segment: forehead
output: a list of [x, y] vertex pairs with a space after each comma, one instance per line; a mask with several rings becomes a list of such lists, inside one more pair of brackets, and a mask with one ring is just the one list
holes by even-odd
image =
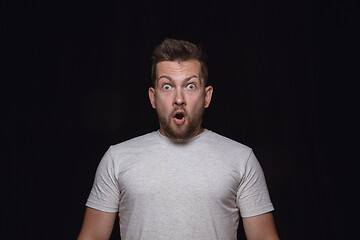
[[195, 75], [200, 78], [201, 66], [199, 61], [195, 60], [189, 60], [185, 61], [163, 61], [158, 63], [156, 68], [157, 78], [158, 80], [162, 75], [173, 76], [182, 76], [187, 77], [187, 75]]

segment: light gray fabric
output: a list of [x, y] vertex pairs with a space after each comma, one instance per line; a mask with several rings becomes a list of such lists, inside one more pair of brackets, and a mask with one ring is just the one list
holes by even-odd
[[239, 220], [239, 213], [244, 217], [259, 215], [273, 210], [262, 170], [252, 150], [248, 147], [210, 131], [206, 131], [185, 143], [176, 143], [161, 135], [158, 131], [150, 133], [110, 147], [99, 164], [92, 190], [86, 204], [88, 207], [107, 212], [119, 212], [121, 240], [143, 239], [207, 239], [217, 239], [226, 240], [235, 239]]

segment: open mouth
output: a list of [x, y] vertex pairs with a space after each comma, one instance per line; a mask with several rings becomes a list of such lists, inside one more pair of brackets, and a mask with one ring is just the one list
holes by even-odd
[[175, 118], [180, 120], [184, 118], [184, 114], [182, 113], [176, 113], [175, 116]]
[[176, 112], [173, 117], [173, 120], [175, 124], [180, 125], [184, 123], [185, 121], [185, 116], [184, 112], [178, 111], [180, 112]]

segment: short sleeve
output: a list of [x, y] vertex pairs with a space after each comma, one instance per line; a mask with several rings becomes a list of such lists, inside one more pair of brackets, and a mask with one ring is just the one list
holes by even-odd
[[89, 197], [87, 201], [86, 206], [92, 208], [102, 211], [107, 212], [118, 212], [119, 196], [119, 189], [117, 181], [115, 174], [114, 163], [111, 154], [111, 146], [103, 157], [97, 169], [94, 182]]
[[266, 213], [274, 210], [273, 206], [271, 202], [265, 179], [263, 171], [260, 165], [253, 152], [251, 150], [248, 160], [243, 168], [241, 179], [237, 193], [237, 197], [236, 202], [239, 209], [242, 217], [250, 217]]

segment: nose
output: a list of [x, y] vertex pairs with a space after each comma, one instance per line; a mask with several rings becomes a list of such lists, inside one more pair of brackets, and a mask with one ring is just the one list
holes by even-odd
[[186, 105], [186, 103], [184, 95], [181, 89], [177, 89], [175, 96], [174, 102], [173, 105], [182, 106], [182, 105]]

